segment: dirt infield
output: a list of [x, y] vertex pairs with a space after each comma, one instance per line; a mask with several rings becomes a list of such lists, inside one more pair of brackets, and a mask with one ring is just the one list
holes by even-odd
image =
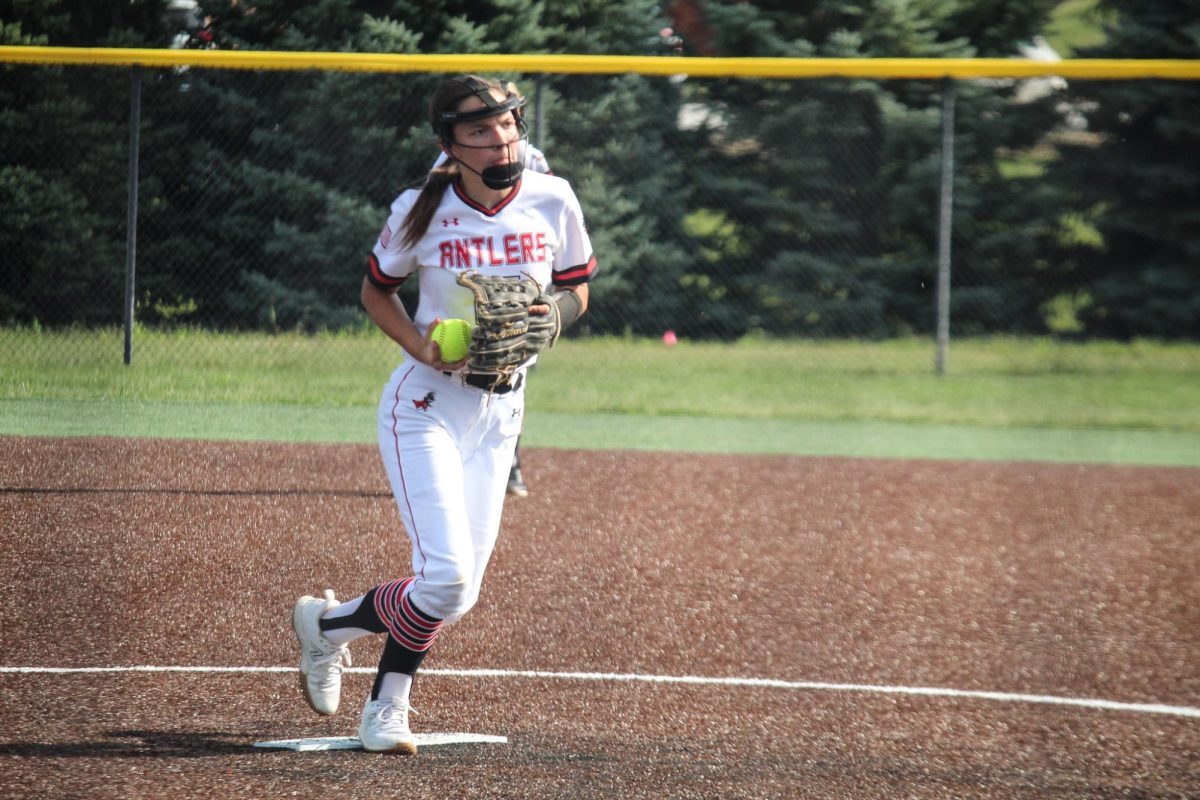
[[[8, 798], [623, 798], [1161, 798], [1200, 797], [1200, 470], [1058, 465], [532, 450], [522, 454], [532, 495], [507, 504], [501, 538], [478, 608], [444, 633], [414, 691], [415, 730], [503, 734], [509, 743], [431, 747], [410, 760], [351, 751], [312, 753], [255, 749], [254, 741], [354, 734], [370, 670], [349, 674], [340, 715], [325, 719], [310, 713], [297, 688], [289, 612], [296, 596], [332, 587], [344, 599], [407, 571], [408, 548], [374, 447], [0, 437], [0, 587], [0, 796]], [[159, 672], [32, 671], [170, 665], [198, 670]], [[381, 641], [355, 643], [355, 667], [373, 667]]]

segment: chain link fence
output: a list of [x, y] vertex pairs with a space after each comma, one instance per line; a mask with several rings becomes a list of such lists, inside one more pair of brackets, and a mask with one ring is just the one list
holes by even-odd
[[[748, 335], [860, 339], [924, 336], [935, 346], [939, 254], [951, 267], [946, 324], [949, 337], [992, 335], [1195, 337], [1198, 301], [1168, 283], [1147, 304], [1163, 309], [1161, 326], [1114, 327], [1109, 295], [1146, 279], [1138, 263], [1115, 265], [1099, 221], [1109, 208], [1089, 183], [1113, 173], [1113, 151], [1089, 125], [1089, 116], [1111, 111], [1079, 97], [1105, 90], [1047, 79], [943, 82], [848, 79], [767, 80], [626, 75], [511, 75], [530, 99], [531, 138], [545, 151], [553, 171], [571, 181], [582, 202], [600, 266], [589, 313], [571, 335], [659, 336], [668, 328], [681, 337], [731, 341]], [[0, 64], [0, 326], [47, 360], [67, 358], [75, 336], [112, 335], [115, 361], [132, 310], [125, 355], [137, 360], [146, 331], [295, 332], [313, 336], [378, 337], [356, 301], [367, 257], [396, 194], [424, 176], [437, 154], [425, 116], [427, 97], [442, 75], [174, 68], [153, 69]], [[1141, 80], [1143, 91], [1200, 108], [1196, 83]], [[953, 170], [943, 173], [945, 92], [954, 88]], [[1139, 147], [1169, 153], [1178, 143], [1168, 129], [1144, 133]], [[953, 188], [952, 216], [939, 222], [939, 203]], [[203, 347], [203, 337], [180, 336], [169, 345]]]

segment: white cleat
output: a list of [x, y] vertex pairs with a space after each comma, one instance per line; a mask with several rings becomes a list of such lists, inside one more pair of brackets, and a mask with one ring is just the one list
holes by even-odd
[[340, 697], [342, 670], [351, 665], [350, 653], [345, 645], [337, 645], [327, 639], [320, 629], [319, 620], [326, 611], [339, 605], [332, 590], [326, 590], [324, 599], [307, 596], [299, 598], [293, 610], [293, 627], [301, 648], [300, 681], [307, 702], [318, 714], [331, 715], [337, 712]]
[[392, 752], [410, 755], [415, 755], [418, 749], [408, 724], [409, 705], [406, 699], [391, 697], [385, 697], [374, 701], [368, 699], [364, 707], [359, 730], [359, 738], [365, 750], [373, 752]]

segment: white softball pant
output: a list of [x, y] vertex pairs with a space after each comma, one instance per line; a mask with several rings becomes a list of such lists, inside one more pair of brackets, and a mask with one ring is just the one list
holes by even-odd
[[505, 394], [492, 394], [463, 384], [458, 375], [450, 376], [408, 359], [394, 371], [382, 394], [378, 418], [379, 448], [404, 525], [412, 544], [413, 583], [408, 597], [425, 614], [449, 621], [462, 617], [477, 601], [483, 577], [499, 532], [508, 476], [521, 427], [524, 404], [524, 386]]

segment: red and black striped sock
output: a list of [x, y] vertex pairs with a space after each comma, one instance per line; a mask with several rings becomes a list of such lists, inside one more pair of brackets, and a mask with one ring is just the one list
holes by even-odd
[[441, 629], [442, 621], [419, 610], [408, 597], [407, 590], [413, 579], [396, 580], [379, 587], [372, 598], [376, 614], [386, 627], [389, 634], [380, 662], [372, 691], [372, 699], [377, 699], [384, 676], [389, 673], [415, 674], [420, 666]]
[[373, 600], [373, 605], [378, 618], [383, 622], [392, 638], [402, 646], [415, 652], [423, 653], [431, 647], [441, 629], [442, 621], [423, 612], [411, 602], [408, 591], [413, 579], [408, 578], [391, 582], [376, 588]]

